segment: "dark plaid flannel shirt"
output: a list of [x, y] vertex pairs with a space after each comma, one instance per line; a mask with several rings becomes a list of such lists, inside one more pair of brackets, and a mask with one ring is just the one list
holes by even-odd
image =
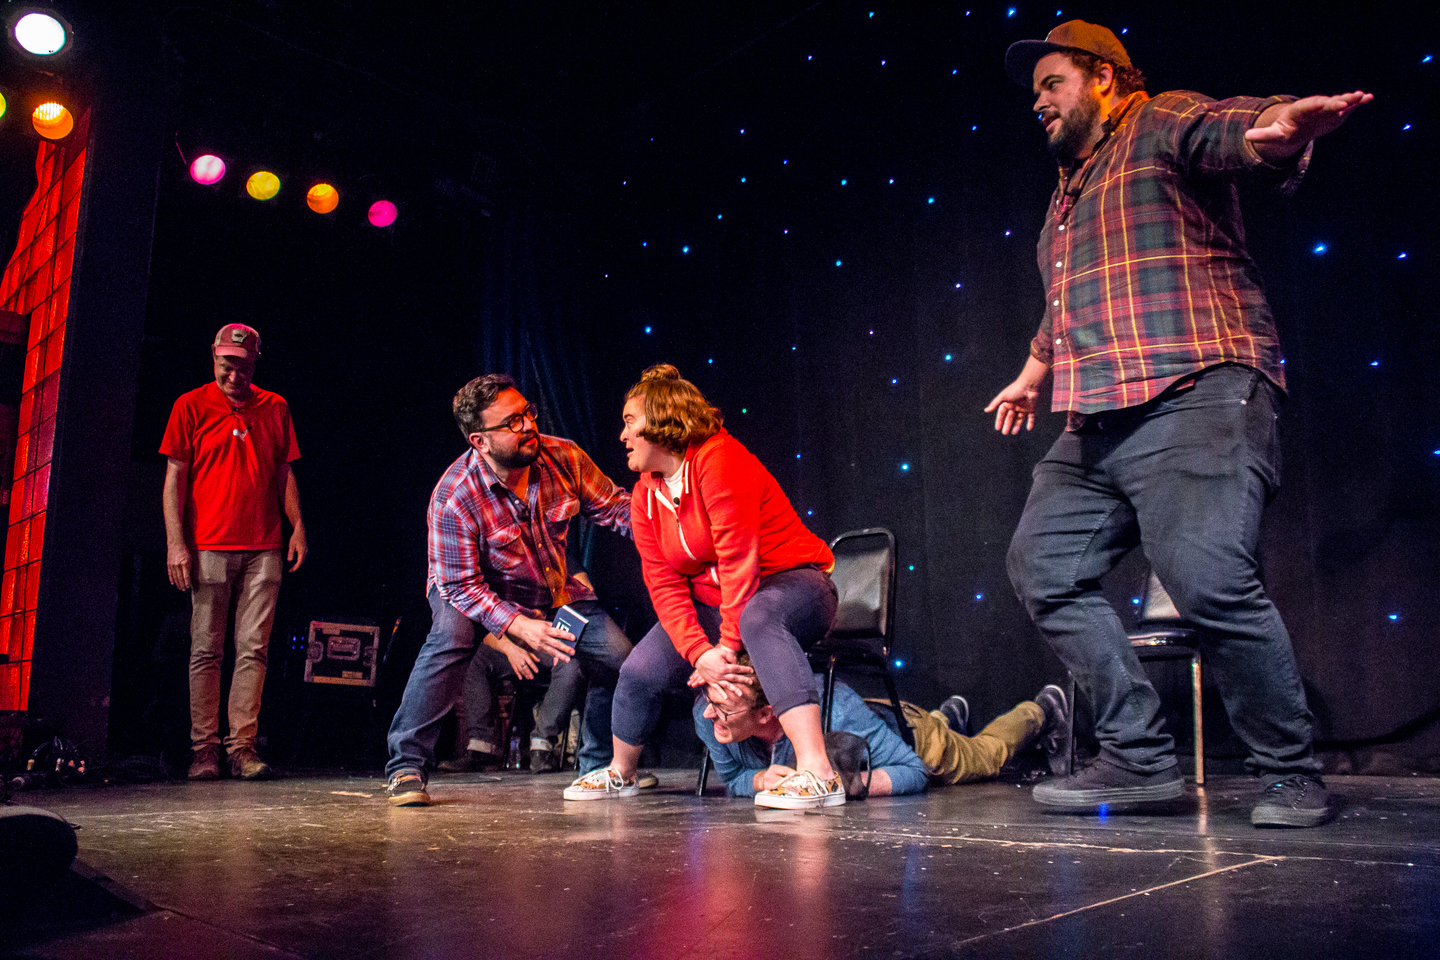
[[1250, 170], [1270, 174], [1286, 193], [1297, 185], [1309, 161], [1309, 148], [1296, 160], [1278, 167], [1262, 160], [1243, 136], [1267, 107], [1295, 98], [1238, 98], [1216, 101], [1192, 92], [1176, 91], [1152, 97], [1136, 92], [1113, 111], [1106, 124], [1107, 135], [1089, 159], [1073, 169], [1063, 167], [1038, 244], [1038, 262], [1047, 292], [1045, 313], [1030, 354], [1050, 366], [1054, 376], [1052, 410], [1070, 412], [1071, 430], [1083, 423], [1083, 414], [1142, 405], [1179, 379], [1216, 364], [1235, 361], [1256, 368], [1283, 390], [1284, 371], [1273, 318], [1263, 293], [1257, 268], [1247, 253], [1235, 177]]
[[454, 462], [437, 484], [428, 507], [428, 588], [433, 585], [454, 608], [498, 637], [517, 615], [535, 616], [561, 604], [595, 599], [595, 593], [568, 572], [566, 548], [570, 520], [578, 514], [630, 537], [630, 495], [612, 482], [575, 443], [561, 438], [540, 435], [540, 457], [531, 465], [527, 497], [524, 503], [502, 483], [473, 448]]

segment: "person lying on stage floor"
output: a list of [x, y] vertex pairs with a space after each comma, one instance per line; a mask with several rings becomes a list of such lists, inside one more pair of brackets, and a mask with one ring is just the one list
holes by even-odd
[[[795, 772], [754, 795], [757, 806], [807, 808], [844, 804], [846, 791], [826, 755], [817, 693], [804, 651], [829, 632], [837, 606], [837, 591], [828, 574], [834, 563], [828, 546], [804, 526], [778, 484], [758, 459], [723, 429], [722, 415], [672, 365], [651, 366], [627, 395], [622, 415], [628, 466], [640, 475], [632, 494], [632, 525], [645, 583], [659, 618], [622, 666], [612, 705], [613, 760], [609, 767], [577, 779], [563, 794], [570, 801], [635, 796], [638, 758], [658, 719], [663, 693], [705, 683], [735, 692], [754, 676], [767, 689], [773, 713], [796, 751]], [[754, 668], [736, 662], [742, 650], [749, 653]]]
[[[994, 777], [1013, 756], [1037, 742], [1044, 750], [1053, 770], [1062, 769], [1068, 755], [1071, 725], [1065, 695], [1059, 687], [1047, 684], [1036, 696], [993, 720], [977, 736], [969, 736], [969, 703], [959, 695], [950, 696], [933, 712], [903, 701], [901, 707], [916, 744], [913, 749], [901, 738], [888, 702], [867, 702], [840, 680], [835, 681], [831, 729], [854, 735], [868, 744], [870, 774], [867, 781], [841, 766], [851, 798], [922, 793], [928, 786], [967, 783]], [[694, 706], [694, 725], [731, 797], [750, 797], [793, 775], [794, 751], [760, 685], [740, 684], [724, 687], [709, 684]], [[824, 675], [814, 675], [816, 689], [823, 691]]]

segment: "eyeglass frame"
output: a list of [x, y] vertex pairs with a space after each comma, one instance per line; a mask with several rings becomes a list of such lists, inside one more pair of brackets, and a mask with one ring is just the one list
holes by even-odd
[[756, 710], [756, 706], [752, 705], [733, 711], [725, 711], [709, 697], [707, 693], [701, 693], [709, 707], [713, 708], [718, 718], [723, 720], [729, 723], [733, 717]]
[[497, 425], [482, 428], [474, 432], [483, 433], [506, 429], [513, 433], [519, 433], [523, 431], [525, 421], [538, 421], [538, 409], [533, 403], [529, 403], [521, 412], [511, 415]]

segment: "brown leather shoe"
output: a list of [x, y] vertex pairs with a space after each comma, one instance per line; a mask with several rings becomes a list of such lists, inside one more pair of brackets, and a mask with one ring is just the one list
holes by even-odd
[[212, 744], [207, 744], [192, 749], [192, 763], [189, 768], [187, 776], [190, 781], [216, 780], [220, 777], [220, 755], [219, 746]]
[[229, 755], [229, 764], [232, 777], [247, 780], [262, 780], [271, 778], [273, 774], [272, 768], [260, 758], [253, 747], [242, 746], [234, 749]]

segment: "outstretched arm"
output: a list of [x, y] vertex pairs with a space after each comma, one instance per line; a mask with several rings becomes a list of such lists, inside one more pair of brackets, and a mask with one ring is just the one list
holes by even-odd
[[1049, 366], [1032, 355], [1028, 358], [1020, 375], [1006, 387], [984, 408], [984, 413], [996, 412], [995, 429], [1003, 434], [1017, 435], [1022, 428], [1029, 430], [1033, 429], [1037, 399], [1040, 389], [1050, 372]]
[[1303, 150], [1308, 143], [1338, 128], [1355, 108], [1373, 100], [1373, 95], [1362, 90], [1335, 96], [1313, 96], [1268, 107], [1257, 119], [1255, 124], [1244, 136], [1263, 159], [1271, 163], [1283, 161]]

